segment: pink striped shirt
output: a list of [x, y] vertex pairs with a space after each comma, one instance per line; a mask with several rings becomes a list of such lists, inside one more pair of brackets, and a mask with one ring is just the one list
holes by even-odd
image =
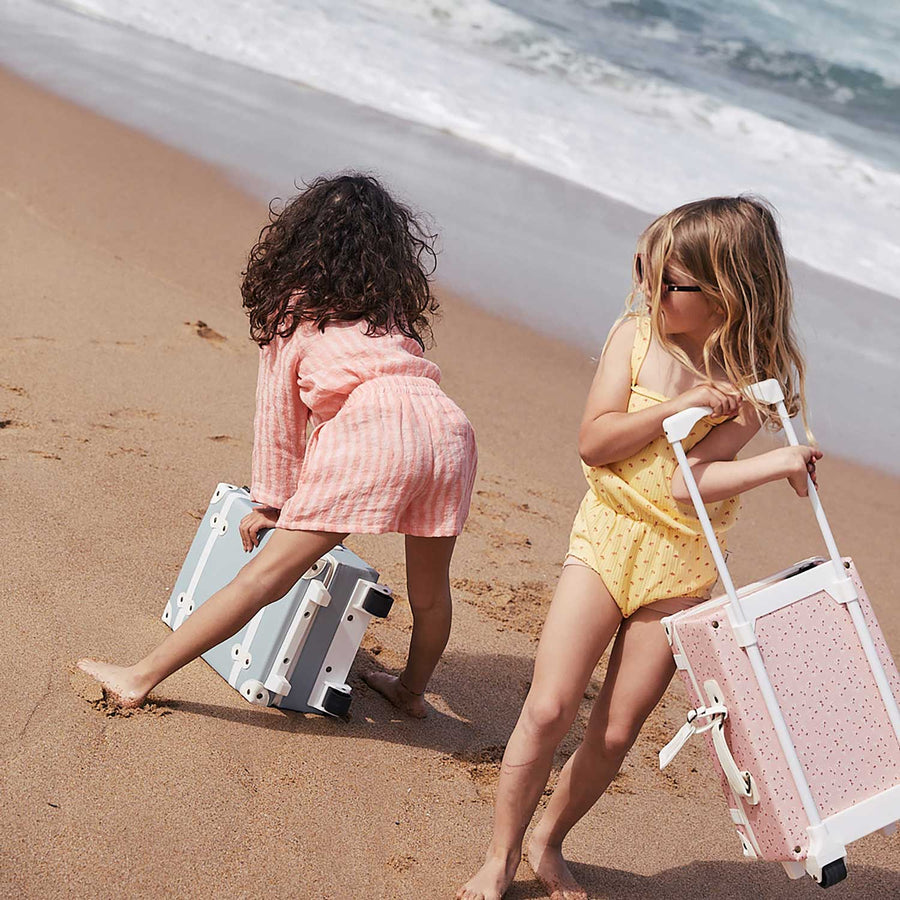
[[[254, 428], [252, 495], [256, 501], [285, 511], [290, 521], [278, 525], [314, 530], [371, 531], [394, 530], [399, 521], [427, 522], [430, 529], [460, 528], [467, 512], [477, 453], [468, 420], [437, 386], [441, 378], [438, 366], [425, 358], [418, 342], [401, 334], [365, 335], [366, 322], [330, 323], [323, 332], [304, 322], [289, 338], [278, 338], [261, 348]], [[418, 477], [416, 492], [424, 504], [437, 461], [443, 485], [437, 508], [411, 516], [411, 500], [388, 470], [388, 460], [412, 487]], [[368, 417], [348, 411], [335, 421], [353, 390], [372, 381], [383, 386], [378, 400], [370, 393]], [[324, 445], [317, 440], [319, 460], [306, 460], [308, 425], [317, 430], [327, 423], [330, 430]], [[355, 512], [351, 490], [370, 504], [361, 516]], [[413, 427], [410, 414], [402, 410], [416, 400], [419, 426]], [[328, 521], [328, 510], [344, 510], [339, 521]], [[385, 404], [372, 423], [372, 404]], [[440, 456], [449, 453], [453, 458], [453, 471]], [[450, 450], [430, 446], [443, 443], [446, 434]], [[439, 399], [425, 400], [426, 393], [439, 395]], [[423, 461], [422, 448], [428, 449], [428, 461]]]

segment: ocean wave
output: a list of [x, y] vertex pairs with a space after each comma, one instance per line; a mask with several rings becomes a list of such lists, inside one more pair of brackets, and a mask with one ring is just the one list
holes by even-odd
[[[306, 84], [410, 120], [446, 130], [654, 213], [699, 196], [751, 190], [766, 196], [781, 210], [788, 252], [814, 266], [890, 293], [898, 293], [889, 273], [900, 268], [900, 174], [822, 135], [587, 52], [567, 38], [570, 27], [535, 0], [522, 12], [489, 0], [370, 0], [350, 5], [313, 0], [258, 0], [251, 9], [239, 0], [199, 0], [189, 5], [171, 0], [84, 0], [59, 2], [63, 5], [177, 42], [206, 53]], [[640, 4], [594, 0], [598, 8], [624, 16], [626, 7], [641, 13], [641, 28], [660, 28], [651, 39], [658, 45], [687, 28], [699, 28], [688, 12], [662, 0], [640, 0]], [[788, 69], [818, 64], [795, 54], [786, 65], [785, 78], [796, 78]], [[774, 79], [777, 61], [771, 53], [759, 65]], [[834, 91], [853, 90], [847, 74], [844, 82], [834, 81]]]

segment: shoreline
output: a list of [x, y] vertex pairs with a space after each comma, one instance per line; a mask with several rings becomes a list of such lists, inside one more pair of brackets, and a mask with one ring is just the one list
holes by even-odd
[[[636, 238], [652, 217], [644, 212], [445, 133], [409, 123], [304, 86], [191, 51], [184, 47], [48, 6], [43, 30], [13, 18], [0, 44], [4, 65], [77, 102], [215, 165], [244, 190], [263, 201], [291, 193], [295, 178], [364, 165], [433, 218], [441, 233], [440, 279], [443, 285], [487, 309], [567, 341], [588, 360], [597, 353], [630, 288], [630, 263]], [[872, 413], [897, 408], [900, 376], [900, 301], [791, 261], [799, 328], [809, 362], [809, 397], [813, 429], [823, 448], [900, 476], [900, 418]]]
[[[584, 484], [573, 439], [595, 365], [570, 345], [440, 291], [444, 308], [433, 353], [447, 391], [466, 411], [477, 430], [481, 464], [471, 516], [453, 559], [454, 631], [428, 693], [431, 715], [423, 724], [401, 719], [358, 678], [361, 668], [399, 666], [410, 635], [400, 537], [359, 536], [349, 542], [398, 593], [390, 617], [371, 626], [350, 679], [355, 699], [349, 722], [339, 722], [250, 707], [200, 660], [158, 686], [155, 708], [130, 716], [103, 716], [70, 668], [82, 654], [127, 661], [162, 639], [160, 615], [213, 486], [225, 477], [243, 483], [249, 470], [256, 360], [236, 291], [243, 258], [265, 215], [264, 205], [236, 188], [215, 168], [0, 71], [0, 98], [18, 125], [0, 148], [0, 203], [8, 265], [0, 397], [0, 464], [8, 495], [0, 520], [10, 540], [0, 605], [14, 651], [0, 674], [0, 698], [9, 728], [0, 748], [0, 814], [8, 824], [0, 840], [0, 893], [25, 897], [281, 896], [300, 890], [310, 897], [448, 898], [477, 868], [488, 839], [499, 758], [530, 681], [534, 650]], [[687, 699], [675, 682], [649, 721], [609, 792], [573, 832], [566, 845], [575, 873], [593, 893], [630, 899], [692, 896], [700, 884], [716, 883], [716, 898], [748, 900], [816, 886], [788, 886], [780, 866], [744, 862], [701, 742], [686, 748], [663, 774], [654, 756], [683, 722]], [[822, 464], [822, 497], [842, 551], [853, 555], [893, 651], [900, 649], [900, 621], [892, 563], [900, 480], [830, 456]], [[735, 576], [742, 584], [819, 550], [810, 510], [783, 484], [748, 494], [731, 542]], [[842, 897], [870, 900], [900, 893], [900, 837], [872, 836], [854, 844]], [[605, 664], [601, 664], [553, 771], [577, 745]], [[541, 893], [524, 863], [507, 898], [525, 900]]]

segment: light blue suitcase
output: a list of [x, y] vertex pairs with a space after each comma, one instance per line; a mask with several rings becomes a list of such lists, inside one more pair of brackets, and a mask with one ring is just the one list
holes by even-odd
[[[285, 596], [260, 610], [240, 632], [203, 654], [203, 659], [251, 703], [337, 716], [346, 715], [351, 703], [351, 689], [345, 680], [371, 617], [386, 617], [393, 603], [390, 589], [378, 583], [378, 572], [341, 544], [317, 561]], [[243, 549], [239, 533], [239, 521], [254, 508], [247, 489], [220, 482], [214, 492], [161, 619], [175, 631], [206, 599], [230, 582], [267, 541], [272, 531], [265, 531], [258, 547], [249, 553]]]

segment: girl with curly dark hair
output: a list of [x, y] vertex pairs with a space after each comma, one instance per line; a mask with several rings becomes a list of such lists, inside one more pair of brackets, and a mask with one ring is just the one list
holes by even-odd
[[240, 630], [263, 606], [281, 597], [313, 563], [351, 533], [399, 532], [406, 535], [407, 588], [414, 621], [407, 664], [399, 675], [371, 672], [366, 682], [414, 718], [425, 716], [424, 690], [449, 638], [451, 615], [449, 566], [454, 544], [468, 514], [477, 458], [473, 429], [463, 412], [439, 389], [440, 369], [422, 355], [437, 305], [428, 280], [436, 262], [431, 238], [407, 207], [398, 202], [370, 175], [348, 174], [315, 180], [271, 218], [251, 251], [242, 286], [243, 303], [249, 314], [251, 336], [260, 346], [251, 495], [261, 505], [242, 520], [240, 529], [245, 551], [258, 545], [261, 531], [277, 529], [266, 544], [230, 584], [214, 595], [143, 660], [127, 668], [81, 659], [79, 666], [102, 683], [111, 699], [126, 708], [140, 705], [154, 686], [183, 665]]

